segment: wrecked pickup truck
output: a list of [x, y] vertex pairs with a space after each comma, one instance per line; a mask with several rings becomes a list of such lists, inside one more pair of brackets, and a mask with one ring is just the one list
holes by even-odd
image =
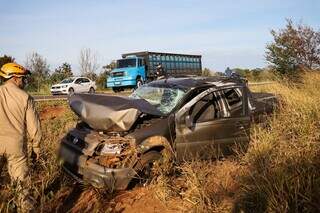
[[62, 140], [60, 150], [60, 156], [65, 171], [79, 181], [87, 182], [99, 188], [103, 187], [112, 190], [126, 189], [131, 182], [138, 179], [143, 180], [149, 178], [153, 164], [162, 159], [164, 154], [178, 161], [187, 160], [196, 156], [202, 158], [212, 158], [216, 154], [226, 154], [230, 152], [232, 146], [236, 144], [246, 146], [250, 138], [250, 124], [256, 117], [273, 111], [278, 100], [271, 94], [259, 94], [250, 92], [245, 81], [237, 78], [217, 77], [186, 77], [184, 78], [171, 78], [154, 81], [140, 87], [129, 97], [84, 94], [74, 95], [69, 98], [69, 103], [72, 110], [78, 115], [81, 120]]

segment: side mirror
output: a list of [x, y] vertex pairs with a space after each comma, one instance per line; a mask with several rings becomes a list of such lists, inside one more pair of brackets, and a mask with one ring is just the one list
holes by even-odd
[[185, 119], [186, 126], [191, 129], [194, 125], [193, 120], [190, 115], [187, 115]]

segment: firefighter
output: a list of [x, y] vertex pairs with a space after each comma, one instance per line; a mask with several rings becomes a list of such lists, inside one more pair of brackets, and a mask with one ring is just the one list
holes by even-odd
[[[4, 83], [0, 87], [0, 156], [2, 159], [0, 163], [5, 159], [7, 163], [9, 175], [11, 179], [11, 183], [16, 185], [18, 190], [17, 203], [18, 209], [25, 213], [33, 209], [34, 201], [30, 194], [30, 189], [28, 188], [30, 185], [30, 178], [28, 174], [27, 151], [27, 133], [32, 141], [32, 152], [36, 159], [39, 160], [40, 148], [39, 148], [41, 137], [40, 121], [36, 112], [33, 99], [23, 90], [27, 82], [27, 76], [31, 72], [19, 64], [13, 63], [7, 63], [0, 68], [0, 75]], [[0, 169], [3, 167], [0, 164]]]

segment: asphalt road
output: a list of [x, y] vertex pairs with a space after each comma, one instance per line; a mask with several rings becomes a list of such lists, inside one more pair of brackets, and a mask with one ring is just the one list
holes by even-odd
[[[36, 95], [32, 96], [36, 102], [43, 101], [51, 101], [66, 100], [68, 99], [68, 95]], [[115, 93], [111, 91], [109, 92], [98, 92], [95, 94], [106, 95], [114, 95], [127, 96], [132, 93], [128, 91], [123, 92]]]

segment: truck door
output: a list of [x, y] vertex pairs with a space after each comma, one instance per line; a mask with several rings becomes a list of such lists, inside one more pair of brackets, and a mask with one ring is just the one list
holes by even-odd
[[205, 159], [219, 156], [229, 151], [229, 149], [235, 142], [241, 140], [238, 138], [239, 132], [237, 128], [244, 129], [241, 125], [243, 118], [236, 118], [229, 116], [231, 115], [229, 108], [226, 104], [224, 93], [221, 91], [216, 91], [212, 89], [209, 89], [196, 97], [188, 103], [176, 114], [176, 144], [177, 158], [180, 160], [194, 158], [200, 158]]
[[138, 60], [138, 74], [141, 78], [143, 84], [146, 80], [146, 72], [144, 59], [140, 58]]

